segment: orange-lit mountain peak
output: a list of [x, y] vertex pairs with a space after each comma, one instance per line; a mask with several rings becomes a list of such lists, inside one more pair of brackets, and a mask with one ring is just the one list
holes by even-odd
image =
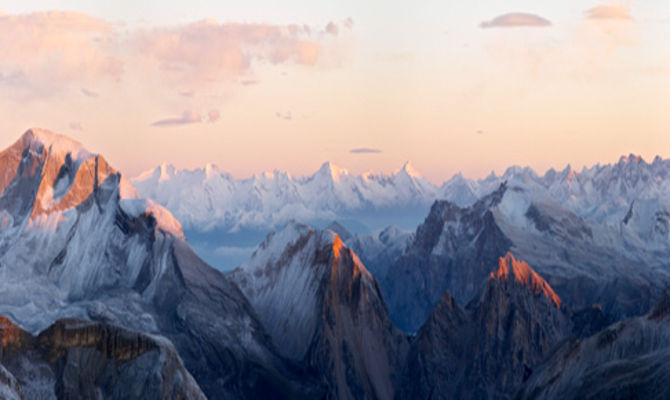
[[334, 237], [332, 247], [334, 258], [336, 260], [340, 258], [340, 252], [343, 250], [344, 246], [342, 241], [339, 235], [335, 234]]
[[504, 257], [500, 257], [497, 271], [491, 272], [490, 278], [494, 280], [507, 282], [512, 279], [524, 286], [532, 289], [535, 294], [542, 293], [558, 307], [561, 307], [561, 300], [546, 281], [534, 271], [530, 267], [525, 261], [517, 260], [509, 251]]

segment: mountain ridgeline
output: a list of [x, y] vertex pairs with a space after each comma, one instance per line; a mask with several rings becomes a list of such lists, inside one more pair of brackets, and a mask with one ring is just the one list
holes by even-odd
[[[140, 197], [133, 184], [104, 160], [68, 138], [33, 128], [0, 154], [0, 317], [0, 398], [237, 399], [439, 399], [666, 398], [670, 348], [670, 225], [670, 161], [657, 158], [651, 164], [631, 155], [614, 164], [575, 171], [569, 168], [539, 176], [529, 169], [514, 168], [475, 182], [458, 175], [439, 188], [421, 177], [408, 163], [391, 176], [368, 174], [356, 176], [327, 163], [312, 177], [296, 178], [277, 172], [239, 181], [209, 166], [203, 170], [179, 171], [165, 165], [131, 181], [159, 203]], [[210, 240], [217, 241], [216, 229], [274, 228], [246, 262], [227, 275], [211, 267], [195, 253], [173, 213]], [[346, 219], [367, 213], [369, 220], [392, 222], [394, 213], [401, 217], [421, 210], [424, 220], [411, 232], [392, 226], [369, 234], [348, 232]], [[316, 220], [339, 220], [320, 230], [302, 222]]]

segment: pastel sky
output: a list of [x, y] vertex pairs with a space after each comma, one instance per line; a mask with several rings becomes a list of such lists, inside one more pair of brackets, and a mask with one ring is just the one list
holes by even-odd
[[165, 161], [187, 169], [211, 162], [240, 178], [274, 168], [300, 175], [312, 173], [327, 159], [355, 173], [371, 170], [390, 173], [408, 160], [429, 179], [439, 183], [459, 171], [470, 177], [480, 177], [513, 164], [529, 165], [541, 172], [570, 163], [575, 167], [616, 161], [621, 154], [638, 153], [650, 161], [656, 154], [670, 158], [670, 5], [667, 1], [512, 0], [442, 1], [311, 1], [291, 0], [203, 1], [67, 1], [11, 0], [0, 3], [0, 145], [5, 148], [29, 127], [41, 127], [69, 135], [105, 157], [120, 170], [131, 176]]

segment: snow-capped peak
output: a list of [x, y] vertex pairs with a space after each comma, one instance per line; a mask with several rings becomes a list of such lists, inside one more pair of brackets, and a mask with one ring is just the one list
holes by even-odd
[[396, 176], [397, 175], [402, 173], [412, 178], [421, 178], [422, 176], [413, 166], [410, 161], [406, 161], [399, 170], [395, 171]]
[[349, 172], [345, 169], [338, 166], [329, 161], [323, 164], [317, 172], [318, 175], [330, 176], [334, 182], [338, 182], [343, 176], [349, 175]]
[[171, 164], [166, 163], [163, 163], [159, 166], [158, 171], [158, 181], [160, 182], [168, 180], [172, 178], [175, 174], [175, 167]]
[[619, 163], [623, 164], [628, 163], [633, 163], [638, 164], [636, 163], [644, 162], [644, 160], [640, 155], [636, 155], [631, 153], [628, 156], [622, 155], [619, 160]]
[[68, 137], [46, 130], [38, 128], [31, 128], [24, 133], [16, 144], [22, 148], [29, 148], [32, 150], [38, 150], [40, 147], [50, 151], [53, 154], [59, 154], [64, 155], [69, 153], [74, 160], [91, 158], [92, 154], [85, 149], [80, 143]]
[[218, 168], [215, 164], [209, 162], [205, 164], [205, 175], [207, 179], [209, 179], [214, 176], [220, 174], [220, 172]]

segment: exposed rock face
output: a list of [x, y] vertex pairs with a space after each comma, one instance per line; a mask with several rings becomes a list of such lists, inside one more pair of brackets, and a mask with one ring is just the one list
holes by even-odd
[[445, 291], [449, 291], [458, 301], [464, 304], [471, 299], [491, 272], [491, 266], [496, 265], [499, 256], [504, 255], [513, 245], [497, 226], [492, 213], [489, 208], [499, 203], [506, 188], [502, 185], [499, 190], [480, 200], [472, 208], [464, 209], [446, 201], [436, 201], [424, 223], [418, 227], [412, 243], [407, 248], [404, 253], [390, 268], [384, 280], [384, 290], [393, 321], [403, 330], [413, 332], [420, 327], [437, 304]]
[[2, 346], [0, 361], [16, 378], [10, 379], [8, 386], [18, 395], [22, 394], [29, 399], [53, 399], [57, 398], [76, 399], [143, 399], [150, 398], [173, 399], [206, 399], [193, 378], [185, 368], [175, 349], [169, 341], [106, 324], [76, 320], [60, 320], [35, 337], [24, 331], [7, 319], [3, 317], [0, 321], [0, 335]]
[[179, 224], [166, 210], [150, 201], [137, 198], [133, 188], [99, 156], [90, 154], [77, 143], [59, 135], [39, 130], [30, 130], [0, 156], [0, 314], [8, 315], [32, 334], [42, 331], [58, 319], [71, 317], [111, 323], [142, 332], [163, 335], [172, 341], [205, 394], [213, 398], [257, 396], [263, 394], [278, 397], [294, 397], [300, 394], [312, 395], [313, 381], [280, 357], [250, 304], [234, 283], [199, 259], [185, 241]]
[[24, 398], [20, 388], [20, 386], [16, 379], [4, 366], [0, 365], [0, 398], [7, 400], [23, 400]]
[[667, 384], [670, 379], [670, 365], [668, 361], [670, 354], [670, 291], [666, 290], [665, 294], [654, 308], [644, 316], [621, 321], [586, 339], [566, 341], [532, 374], [517, 396], [518, 399], [628, 399], [632, 398], [647, 399], [663, 399], [670, 398], [670, 388]]
[[[496, 260], [510, 251], [517, 257], [527, 261], [547, 280], [565, 303], [575, 309], [586, 308], [595, 303], [601, 304], [603, 313], [619, 318], [646, 312], [670, 282], [667, 261], [670, 251], [667, 240], [662, 238], [665, 215], [661, 208], [648, 205], [633, 208], [630, 219], [617, 225], [582, 218], [555, 202], [542, 191], [535, 191], [534, 186], [517, 183], [513, 187], [504, 184], [491, 194], [482, 198], [470, 207], [462, 208], [445, 201], [435, 201], [430, 213], [403, 254], [391, 266], [382, 284], [392, 318], [401, 329], [412, 332], [418, 329], [438, 302], [443, 292], [447, 289], [461, 305], [470, 302], [485, 282]], [[640, 232], [648, 232], [649, 239], [641, 240]], [[651, 220], [655, 221], [648, 227], [642, 227]]]
[[250, 300], [284, 356], [303, 363], [317, 371], [325, 381], [329, 397], [343, 399], [390, 398], [394, 396], [394, 381], [407, 348], [407, 338], [392, 325], [382, 298], [379, 285], [352, 251], [345, 246], [339, 237], [331, 231], [315, 231], [303, 224], [291, 223], [283, 230], [270, 235], [260, 246], [249, 261], [233, 272], [232, 276]]
[[465, 310], [446, 292], [429, 319], [412, 342], [404, 377], [399, 388], [402, 398], [427, 399], [506, 399], [514, 395], [524, 380], [556, 344], [570, 332], [571, 323], [558, 297], [547, 283], [524, 262], [517, 261], [509, 252], [504, 258], [500, 257], [497, 270], [491, 273], [486, 285]]

